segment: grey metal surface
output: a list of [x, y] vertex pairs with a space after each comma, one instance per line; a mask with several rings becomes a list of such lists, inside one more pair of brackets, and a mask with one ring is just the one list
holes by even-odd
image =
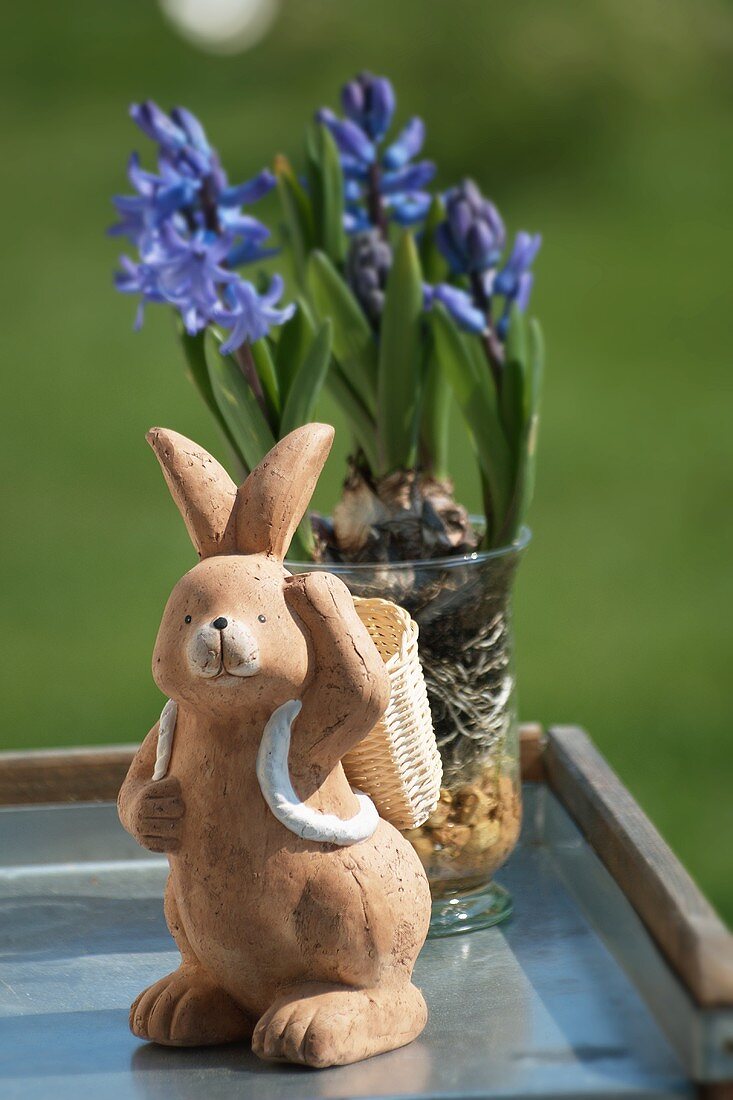
[[[606, 947], [585, 910], [593, 912], [595, 890], [604, 909], [624, 914], [624, 899], [601, 867], [588, 896], [578, 889], [576, 868], [583, 862], [582, 879], [596, 858], [546, 789], [529, 787], [522, 843], [499, 878], [515, 895], [515, 917], [503, 927], [428, 943], [418, 963], [417, 978], [432, 1010], [425, 1034], [412, 1046], [355, 1066], [319, 1071], [261, 1064], [244, 1048], [187, 1051], [152, 1048], [135, 1040], [127, 1030], [128, 1005], [139, 990], [173, 968], [178, 961], [163, 921], [161, 898], [167, 864], [141, 850], [120, 829], [113, 806], [34, 808], [0, 811], [0, 1096], [5, 1100], [92, 1097], [108, 1100], [187, 1100], [379, 1097], [662, 1097], [695, 1095], [681, 1064], [629, 977]], [[642, 928], [626, 924], [625, 931], [644, 938]]]

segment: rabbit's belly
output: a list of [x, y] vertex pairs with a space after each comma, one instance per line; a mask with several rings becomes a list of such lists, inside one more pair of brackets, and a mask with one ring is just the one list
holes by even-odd
[[219, 984], [247, 1009], [261, 1014], [284, 984], [311, 980], [368, 986], [376, 983], [390, 966], [411, 968], [426, 934], [422, 914], [426, 913], [427, 882], [409, 844], [383, 821], [372, 839], [346, 849], [316, 851], [302, 850], [298, 840], [257, 860], [241, 852], [224, 853], [218, 864], [205, 869], [188, 854], [171, 858], [174, 890], [186, 932], [197, 957]]

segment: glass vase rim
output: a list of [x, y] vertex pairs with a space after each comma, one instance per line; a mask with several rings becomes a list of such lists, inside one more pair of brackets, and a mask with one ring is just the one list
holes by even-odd
[[[290, 566], [301, 569], [315, 569], [337, 573], [367, 570], [393, 571], [422, 568], [452, 568], [484, 562], [523, 552], [531, 540], [532, 534], [531, 529], [526, 525], [522, 525], [515, 539], [512, 543], [482, 551], [478, 550], [462, 555], [452, 555], [436, 558], [410, 559], [384, 562], [378, 561], [343, 562], [317, 562], [294, 561], [286, 558], [284, 563], [286, 568]], [[480, 527], [484, 521], [482, 517], [470, 515], [473, 525]]]

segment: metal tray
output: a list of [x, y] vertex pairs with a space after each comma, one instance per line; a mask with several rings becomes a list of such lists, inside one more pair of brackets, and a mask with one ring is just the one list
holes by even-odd
[[[525, 783], [525, 819], [520, 845], [499, 877], [515, 897], [515, 916], [502, 927], [427, 943], [415, 975], [427, 998], [431, 1017], [424, 1035], [411, 1046], [354, 1066], [320, 1071], [263, 1064], [244, 1047], [173, 1051], [140, 1043], [127, 1031], [128, 1006], [140, 989], [176, 966], [178, 960], [163, 920], [162, 897], [167, 861], [142, 850], [120, 829], [114, 804], [29, 805], [0, 808], [0, 1098], [89, 1098], [155, 1100], [341, 1097], [661, 1097], [697, 1095], [700, 1083], [733, 1079], [733, 1005], [722, 1003], [730, 958], [722, 924], [715, 927], [714, 955], [724, 974], [707, 1006], [679, 973], [630, 900], [557, 796], [578, 763], [578, 751], [563, 763], [563, 740], [587, 747], [572, 731], [556, 731], [548, 743], [536, 732], [525, 736], [524, 773], [542, 781]], [[4, 762], [17, 770], [19, 756]]]

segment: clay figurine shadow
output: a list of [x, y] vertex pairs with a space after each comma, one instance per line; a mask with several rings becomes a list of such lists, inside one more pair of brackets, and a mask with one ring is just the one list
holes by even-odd
[[208, 1075], [214, 1076], [218, 1087], [229, 1077], [233, 1089], [241, 1090], [242, 1082], [238, 1075], [250, 1075], [258, 1079], [254, 1089], [259, 1100], [299, 1100], [303, 1095], [303, 1081], [313, 1079], [313, 1091], [322, 1097], [340, 1098], [346, 1095], [371, 1096], [383, 1091], [385, 1079], [410, 1080], [411, 1092], [423, 1092], [430, 1074], [431, 1054], [424, 1042], [417, 1040], [412, 1045], [350, 1065], [322, 1070], [286, 1063], [266, 1063], [252, 1054], [248, 1043], [206, 1048], [168, 1048], [150, 1044], [139, 1047], [131, 1058], [131, 1070], [136, 1092], [141, 1100], [199, 1100], [206, 1092]]

